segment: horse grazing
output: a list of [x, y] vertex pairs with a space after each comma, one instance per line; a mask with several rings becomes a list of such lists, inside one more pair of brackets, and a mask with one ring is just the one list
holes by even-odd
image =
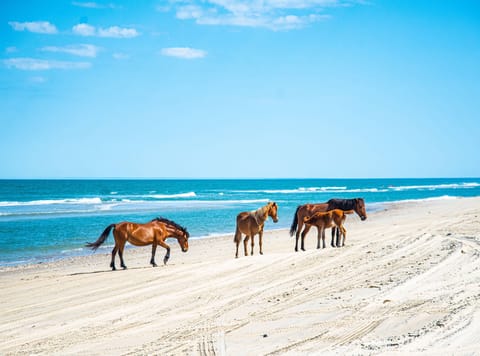
[[258, 232], [259, 238], [259, 250], [260, 254], [263, 254], [262, 245], [262, 241], [264, 224], [270, 215], [274, 223], [278, 223], [277, 211], [278, 207], [275, 202], [269, 202], [268, 204], [254, 211], [248, 212], [242, 212], [237, 215], [236, 223], [236, 230], [234, 238], [234, 242], [236, 243], [236, 253], [235, 257], [238, 258], [239, 245], [242, 238], [242, 233], [246, 235], [244, 239], [244, 248], [245, 256], [248, 255], [247, 247], [248, 241], [251, 237], [251, 255], [253, 255], [254, 243], [254, 237]]
[[[343, 239], [342, 246], [344, 246], [346, 237], [346, 230], [343, 225], [346, 218], [346, 214], [352, 214], [354, 210], [349, 210], [345, 211], [340, 209], [334, 209], [326, 212], [318, 212], [308, 217], [309, 216], [304, 217], [303, 222], [308, 226], [316, 226], [318, 230], [317, 243], [317, 249], [321, 248], [320, 247], [320, 238], [323, 242], [323, 248], [325, 248], [325, 229], [335, 227], [340, 231], [340, 236], [343, 235]], [[305, 252], [304, 241], [306, 233], [305, 231], [302, 233], [301, 248]], [[298, 246], [296, 246], [297, 251]]]
[[[295, 251], [298, 251], [298, 240], [304, 224], [304, 218], [312, 215], [318, 212], [324, 212], [335, 209], [347, 210], [351, 210], [355, 211], [362, 221], [367, 219], [365, 203], [363, 198], [356, 198], [354, 199], [331, 199], [324, 203], [314, 204], [307, 204], [298, 206], [296, 210], [290, 231], [290, 236], [296, 233], [296, 246]], [[334, 241], [335, 229], [335, 225], [332, 229], [332, 235], [331, 246], [335, 247]], [[306, 235], [309, 231], [312, 225], [306, 224], [303, 233]], [[339, 231], [337, 231], [337, 237], [336, 246], [340, 248]]]
[[115, 241], [115, 245], [112, 251], [112, 255], [110, 267], [115, 271], [115, 256], [118, 250], [122, 269], [127, 268], [124, 262], [123, 257], [124, 248], [127, 241], [133, 245], [140, 246], [152, 245], [152, 253], [150, 263], [154, 267], [158, 266], [155, 262], [155, 254], [157, 245], [164, 247], [167, 251], [163, 261], [165, 265], [170, 257], [170, 247], [164, 241], [170, 237], [176, 238], [183, 252], [188, 252], [188, 243], [189, 233], [185, 228], [172, 221], [162, 217], [158, 217], [145, 224], [141, 224], [130, 222], [123, 222], [109, 225], [95, 242], [86, 244], [86, 247], [92, 248], [94, 251], [105, 242], [112, 228]]

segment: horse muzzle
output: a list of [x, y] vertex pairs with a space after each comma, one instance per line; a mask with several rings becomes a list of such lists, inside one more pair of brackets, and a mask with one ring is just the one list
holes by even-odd
[[188, 251], [188, 248], [182, 248], [182, 252], [184, 252], [184, 253]]
[[276, 219], [274, 219], [273, 222], [276, 223], [278, 222], [278, 218]]
[[362, 216], [360, 217], [362, 221], [366, 220], [368, 218], [366, 216]]

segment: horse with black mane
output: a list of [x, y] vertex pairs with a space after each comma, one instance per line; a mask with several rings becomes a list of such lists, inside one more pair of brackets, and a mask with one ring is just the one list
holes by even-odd
[[86, 247], [92, 248], [95, 251], [99, 246], [103, 244], [108, 237], [113, 227], [113, 234], [115, 241], [115, 245], [112, 251], [112, 255], [110, 267], [115, 271], [115, 256], [118, 250], [122, 269], [127, 268], [124, 262], [123, 257], [124, 248], [127, 241], [133, 245], [140, 246], [152, 245], [152, 253], [150, 263], [154, 267], [158, 266], [155, 262], [155, 254], [157, 245], [164, 247], [167, 251], [163, 261], [165, 265], [170, 257], [170, 246], [164, 242], [169, 237], [176, 238], [183, 252], [188, 252], [188, 242], [189, 234], [187, 229], [168, 219], [162, 217], [158, 217], [144, 224], [129, 222], [123, 222], [109, 225], [95, 242], [86, 244]]
[[[317, 212], [324, 212], [335, 209], [340, 209], [346, 211], [351, 210], [355, 211], [362, 221], [367, 219], [365, 203], [363, 198], [357, 198], [353, 199], [331, 199], [324, 203], [299, 205], [296, 210], [290, 230], [290, 236], [296, 235], [296, 240], [295, 251], [298, 251], [298, 242], [300, 234], [304, 225], [304, 218], [310, 216], [311, 216]], [[335, 227], [332, 228], [332, 234], [331, 247], [340, 247], [340, 239], [338, 229], [337, 232], [337, 237], [336, 244], [334, 244]], [[307, 224], [302, 234], [304, 236], [308, 233], [312, 226]]]

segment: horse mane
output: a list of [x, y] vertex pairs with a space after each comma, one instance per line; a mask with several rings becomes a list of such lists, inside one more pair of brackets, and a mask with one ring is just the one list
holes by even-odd
[[330, 206], [328, 207], [333, 206], [336, 208], [343, 210], [354, 210], [357, 204], [358, 199], [331, 199], [326, 203]]
[[163, 217], [157, 217], [153, 219], [152, 218], [151, 222], [155, 221], [164, 223], [170, 225], [171, 225], [185, 233], [187, 236], [188, 238], [189, 236], [189, 234], [186, 228], [180, 225], [173, 221]]

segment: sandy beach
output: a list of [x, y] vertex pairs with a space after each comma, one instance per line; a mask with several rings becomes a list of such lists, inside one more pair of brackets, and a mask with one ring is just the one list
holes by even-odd
[[[345, 248], [316, 249], [316, 231], [311, 231], [306, 240], [306, 252], [294, 253], [294, 239], [284, 230], [266, 232], [264, 239], [264, 255], [260, 256], [256, 247], [254, 256], [234, 258], [233, 235], [191, 241], [189, 251], [182, 254], [176, 241], [168, 240], [172, 247], [169, 265], [153, 268], [149, 264], [150, 248], [129, 248], [124, 255], [128, 270], [109, 271], [110, 255], [102, 253], [55, 262], [0, 269], [0, 354], [91, 355], [194, 355], [225, 354], [229, 355], [368, 354], [431, 354], [480, 355], [480, 197], [390, 204], [386, 210], [370, 214], [364, 223], [356, 216], [349, 216], [346, 223], [348, 234]], [[161, 261], [165, 251], [159, 247], [156, 260]], [[293, 216], [278, 216], [291, 222]], [[111, 235], [106, 243], [114, 242]]]

